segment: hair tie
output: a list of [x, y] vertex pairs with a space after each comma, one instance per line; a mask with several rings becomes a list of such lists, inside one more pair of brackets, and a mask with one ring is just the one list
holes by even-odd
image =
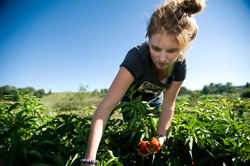
[[184, 11], [190, 18], [192, 14], [192, 13], [190, 9], [189, 8], [185, 8]]

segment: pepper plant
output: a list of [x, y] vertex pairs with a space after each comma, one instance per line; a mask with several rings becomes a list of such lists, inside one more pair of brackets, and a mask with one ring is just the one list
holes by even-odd
[[[99, 161], [99, 166], [124, 165], [145, 165], [157, 166], [160, 165], [175, 166], [192, 165], [232, 165], [237, 166], [250, 164], [250, 102], [249, 98], [226, 97], [227, 98], [207, 98], [203, 96], [196, 104], [192, 104], [190, 100], [186, 100], [176, 104], [175, 114], [169, 129], [166, 142], [158, 153], [144, 157], [137, 155], [141, 140], [150, 141], [156, 134], [159, 119], [158, 116], [159, 110], [155, 110], [146, 103], [142, 101], [140, 96], [125, 102], [121, 102], [113, 112], [127, 112], [131, 118], [126, 123], [121, 119], [110, 119], [107, 124], [103, 137], [98, 150], [97, 157]], [[7, 161], [8, 165], [19, 166], [25, 165], [36, 166], [40, 165], [47, 166], [51, 165], [56, 166], [78, 166], [80, 158], [85, 155], [92, 117], [81, 117], [75, 114], [61, 114], [56, 116], [52, 116], [47, 108], [35, 97], [17, 92], [18, 100], [14, 101], [7, 100], [12, 96], [5, 96], [4, 100], [0, 100], [0, 158]], [[132, 91], [131, 96], [133, 95], [134, 91]]]

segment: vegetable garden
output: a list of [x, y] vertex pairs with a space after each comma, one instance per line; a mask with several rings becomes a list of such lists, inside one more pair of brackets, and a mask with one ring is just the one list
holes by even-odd
[[[176, 104], [175, 114], [168, 133], [166, 142], [158, 153], [146, 157], [142, 157], [138, 155], [139, 142], [143, 140], [150, 141], [156, 134], [158, 119], [156, 115], [160, 110], [155, 110], [142, 101], [140, 97], [128, 102], [123, 102], [118, 105], [112, 113], [120, 112], [122, 106], [124, 111], [128, 111], [130, 118], [128, 122], [115, 118], [111, 118], [108, 122], [98, 150], [97, 158], [99, 161], [98, 166], [125, 165], [153, 165], [157, 166], [162, 165], [176, 166], [191, 165], [250, 165], [250, 102], [249, 98], [227, 97], [228, 98], [211, 99], [205, 98], [199, 101], [194, 105], [190, 100], [184, 100]], [[0, 103], [0, 165], [26, 166], [78, 166], [80, 158], [84, 157], [91, 121], [91, 117], [82, 117], [76, 114], [61, 114], [52, 116], [50, 110], [43, 105], [38, 98], [27, 94], [18, 94], [18, 101], [14, 102], [10, 100], [11, 96], [6, 96]]]

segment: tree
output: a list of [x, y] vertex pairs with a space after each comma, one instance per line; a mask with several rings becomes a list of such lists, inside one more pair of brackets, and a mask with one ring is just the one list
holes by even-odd
[[79, 99], [80, 101], [84, 100], [84, 99], [86, 96], [86, 94], [88, 86], [86, 84], [86, 86], [82, 84], [80, 84], [79, 87], [79, 94], [78, 92]]
[[227, 82], [225, 86], [225, 92], [228, 93], [234, 93], [238, 90], [235, 89], [237, 88], [233, 86], [232, 83], [228, 82]]
[[206, 95], [210, 93], [209, 87], [206, 85], [205, 85], [202, 90], [202, 94], [205, 94]]
[[52, 90], [50, 89], [48, 93], [47, 92], [48, 95], [52, 94]]
[[45, 89], [40, 89], [36, 91], [32, 94], [35, 96], [39, 98], [41, 98], [46, 94], [44, 90]]
[[178, 95], [180, 96], [183, 95], [190, 95], [192, 93], [191, 90], [190, 90], [185, 87], [181, 87]]
[[88, 85], [84, 86], [86, 85], [80, 84], [79, 87], [79, 93], [83, 93], [87, 92]]
[[6, 86], [0, 87], [0, 98], [1, 98], [6, 95], [11, 95], [16, 96], [12, 98], [16, 100], [17, 99], [16, 88], [14, 86], [10, 87], [9, 85], [4, 85]]
[[241, 97], [246, 98], [250, 98], [250, 84], [247, 82], [243, 89], [242, 94], [241, 92]]
[[95, 89], [91, 94], [91, 96], [95, 96], [99, 95], [99, 93], [97, 89]]
[[109, 89], [101, 89], [100, 92], [100, 96], [103, 97], [107, 94], [108, 90]]
[[202, 90], [202, 94], [215, 94], [230, 93], [235, 93], [237, 90], [238, 89], [231, 84], [233, 83], [228, 82], [224, 85], [221, 83], [216, 84], [212, 83], [208, 84], [210, 85], [205, 85]]
[[248, 81], [244, 87], [245, 88], [250, 88], [250, 83], [249, 85]]
[[32, 87], [28, 87], [24, 88], [18, 88], [17, 90], [21, 93], [29, 93], [33, 94], [36, 90]]

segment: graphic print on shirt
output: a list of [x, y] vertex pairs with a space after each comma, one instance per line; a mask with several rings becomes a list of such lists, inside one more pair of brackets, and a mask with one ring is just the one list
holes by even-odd
[[140, 86], [138, 89], [138, 91], [142, 92], [143, 93], [152, 93], [159, 92], [165, 89], [164, 87], [160, 87], [151, 83], [147, 81], [144, 81]]

